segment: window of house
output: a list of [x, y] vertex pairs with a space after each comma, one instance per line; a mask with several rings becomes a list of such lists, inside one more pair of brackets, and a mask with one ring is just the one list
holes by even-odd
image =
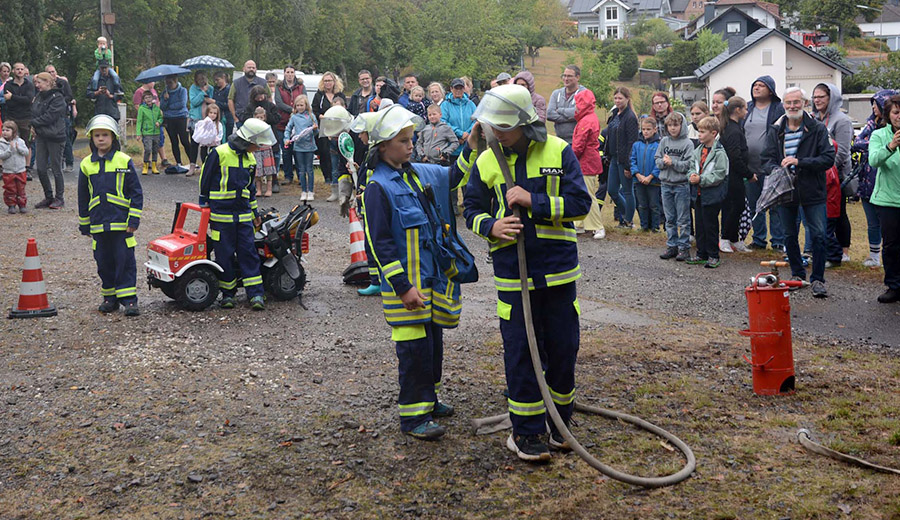
[[761, 66], [773, 66], [773, 54], [772, 49], [762, 49], [762, 61]]
[[599, 27], [597, 26], [588, 26], [586, 29], [586, 34], [596, 37], [600, 36], [599, 35]]
[[726, 32], [729, 34], [733, 34], [740, 33], [741, 31], [741, 23], [739, 22], [729, 22], [726, 26]]
[[607, 38], [612, 39], [618, 39], [619, 37], [619, 27], [617, 26], [610, 26], [606, 28], [606, 34]]
[[606, 13], [606, 20], [618, 20], [618, 8], [615, 6], [608, 6], [605, 11]]

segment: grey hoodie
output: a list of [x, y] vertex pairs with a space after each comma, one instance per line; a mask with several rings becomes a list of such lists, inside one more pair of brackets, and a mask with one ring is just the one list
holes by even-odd
[[[674, 138], [668, 135], [668, 130], [661, 140], [655, 156], [656, 165], [659, 169], [659, 175], [661, 183], [667, 185], [683, 185], [688, 183], [688, 171], [693, 160], [692, 156], [695, 146], [688, 136], [688, 123], [683, 114], [676, 112], [682, 118], [681, 130], [678, 137]], [[669, 155], [672, 162], [672, 166], [666, 167], [663, 161], [663, 155]]]
[[459, 145], [458, 140], [452, 128], [445, 121], [440, 121], [436, 124], [429, 123], [420, 131], [416, 145], [418, 156], [423, 158], [427, 157], [429, 162], [436, 163], [440, 162], [442, 153], [451, 156]]
[[852, 166], [850, 155], [850, 150], [854, 135], [852, 123], [849, 117], [841, 111], [842, 98], [840, 89], [831, 83], [822, 83], [829, 91], [829, 104], [825, 115], [819, 113], [815, 114], [816, 118], [826, 126], [831, 137], [838, 145], [835, 160], [841, 180], [845, 179], [851, 172]]
[[[11, 144], [6, 139], [0, 138], [0, 161], [2, 161], [2, 173], [7, 174], [14, 174], [21, 173], [26, 171], [26, 157], [30, 150], [22, 138], [16, 137]], [[11, 145], [15, 143], [15, 148]]]

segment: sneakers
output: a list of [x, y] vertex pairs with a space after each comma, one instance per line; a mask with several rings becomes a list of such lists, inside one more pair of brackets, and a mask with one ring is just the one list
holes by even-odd
[[326, 198], [326, 202], [334, 202], [334, 201], [338, 200], [339, 196], [338, 189], [338, 187], [335, 183], [331, 188], [331, 193], [327, 199]]
[[842, 256], [841, 261], [843, 262], [847, 262], [851, 260], [850, 256], [846, 253], [842, 253]]
[[880, 303], [892, 303], [900, 301], [900, 289], [887, 289], [885, 292], [878, 296], [877, 301]]
[[223, 296], [220, 301], [219, 306], [224, 309], [233, 309], [235, 306], [235, 302], [233, 297], [229, 297]]
[[606, 232], [605, 228], [602, 227], [593, 233], [593, 239], [598, 240], [604, 239], [606, 236]]
[[679, 262], [683, 262], [687, 261], [690, 257], [690, 250], [688, 249], [683, 249], [679, 250], [677, 255], [674, 259]]
[[380, 290], [380, 285], [370, 284], [369, 286], [363, 289], [358, 289], [357, 291], [358, 295], [363, 296], [380, 295], [381, 291]]
[[98, 307], [99, 312], [106, 314], [114, 312], [118, 310], [119, 306], [118, 302], [114, 297], [109, 299], [105, 299]]
[[55, 199], [51, 198], [46, 198], [41, 201], [37, 203], [33, 206], [37, 209], [44, 209], [49, 208], [50, 204], [53, 203]]
[[678, 256], [678, 249], [675, 247], [668, 247], [666, 251], [658, 256], [661, 259], [666, 260], [674, 258]]
[[308, 196], [306, 191], [303, 191], [302, 190], [299, 201], [304, 202], [308, 200]]
[[568, 443], [563, 436], [559, 432], [555, 431], [551, 431], [548, 440], [549, 447], [557, 451], [567, 452], [572, 450], [571, 446]]
[[881, 266], [881, 262], [879, 256], [876, 254], [871, 254], [867, 259], [863, 261], [862, 266], [870, 268], [877, 268]]
[[438, 418], [447, 417], [453, 416], [454, 412], [454, 408], [451, 406], [437, 401], [432, 412], [432, 417]]
[[28, 213], [28, 210], [26, 206], [20, 206], [19, 209], [19, 213], [26, 214], [24, 213]]
[[839, 261], [832, 261], [826, 260], [825, 264], [825, 268], [828, 269], [836, 268], [841, 266], [843, 262]]
[[703, 267], [711, 269], [717, 268], [720, 266], [721, 262], [719, 258], [710, 258]]
[[55, 198], [49, 205], [49, 209], [57, 210], [63, 208], [65, 204], [63, 199], [59, 198]]
[[253, 296], [250, 300], [251, 309], [255, 311], [261, 311], [265, 309], [264, 296]]
[[759, 244], [755, 242], [752, 242], [746, 247], [750, 250], [763, 250], [767, 249], [767, 248], [766, 244]]
[[125, 310], [124, 312], [125, 316], [129, 317], [140, 316], [140, 311], [138, 305], [136, 301], [133, 301], [125, 304]]
[[8, 209], [8, 214], [16, 214], [18, 213], [18, 209], [17, 206], [9, 206]]
[[828, 293], [826, 287], [825, 282], [818, 280], [814, 280], [811, 285], [812, 285], [812, 292], [814, 297], [819, 298], [824, 298], [828, 297]]
[[415, 428], [405, 433], [418, 439], [427, 440], [435, 440], [441, 437], [446, 433], [445, 429], [434, 421], [428, 421], [421, 424]]
[[725, 253], [734, 253], [734, 249], [733, 249], [730, 241], [724, 239], [720, 239], [718, 243], [719, 251]]
[[518, 435], [511, 433], [506, 442], [507, 448], [511, 451], [517, 454], [520, 459], [531, 462], [550, 461], [551, 455], [547, 446], [544, 442], [541, 435]]
[[736, 242], [731, 242], [732, 249], [736, 252], [743, 253], [748, 253], [751, 251], [746, 245], [743, 241], [738, 241]]
[[686, 261], [687, 264], [692, 265], [699, 265], [706, 264], [708, 260], [704, 258], [696, 257], [698, 256], [692, 256], [694, 257], [689, 257]]

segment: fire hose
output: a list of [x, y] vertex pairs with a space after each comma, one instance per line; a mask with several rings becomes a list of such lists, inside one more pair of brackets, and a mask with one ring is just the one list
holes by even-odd
[[[687, 462], [682, 469], [671, 475], [659, 477], [643, 477], [625, 473], [604, 464], [594, 457], [578, 442], [560, 416], [553, 401], [544, 375], [533, 324], [528, 283], [527, 264], [524, 237], [520, 234], [517, 240], [517, 250], [524, 318], [530, 354], [537, 382], [547, 411], [556, 428], [575, 453], [591, 466], [610, 478], [626, 483], [647, 488], [656, 488], [674, 485], [688, 478], [695, 470], [696, 460], [692, 450], [680, 439], [663, 429], [640, 418], [619, 412], [582, 404], [576, 401], [574, 406], [575, 410], [629, 423], [664, 439], [681, 452]], [[486, 137], [487, 143], [496, 157], [508, 187], [515, 186], [515, 181], [510, 171], [507, 161], [491, 128], [487, 126], [480, 126]], [[508, 413], [478, 420], [483, 426], [508, 420]], [[512, 206], [513, 213], [517, 218], [521, 218], [519, 206]]]
[[814, 453], [832, 458], [847, 463], [876, 471], [900, 475], [900, 469], [893, 468], [877, 465], [868, 461], [839, 452], [828, 448], [812, 440], [811, 432], [805, 428], [799, 430], [797, 434], [798, 442], [806, 449]]

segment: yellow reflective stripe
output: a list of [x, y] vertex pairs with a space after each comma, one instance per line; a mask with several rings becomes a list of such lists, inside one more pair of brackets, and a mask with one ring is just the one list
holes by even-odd
[[410, 228], [406, 230], [407, 238], [407, 268], [409, 271], [408, 277], [411, 284], [416, 287], [421, 287], [420, 258], [419, 244], [418, 241], [419, 233], [418, 228]]
[[573, 282], [580, 278], [582, 274], [580, 264], [574, 268], [567, 271], [546, 275], [545, 278], [548, 287], [558, 286]]
[[116, 289], [115, 293], [118, 298], [121, 298], [136, 295], [136, 287], [129, 287], [131, 288]]
[[120, 198], [124, 196], [124, 180], [125, 172], [118, 172], [116, 178], [116, 191]]
[[254, 219], [254, 215], [251, 213], [245, 213], [238, 215], [238, 221], [241, 222], [252, 222]]
[[498, 240], [493, 242], [489, 249], [490, 252], [492, 253], [500, 249], [507, 247], [512, 246], [517, 244], [517, 240], [509, 241], [500, 241]]
[[130, 208], [131, 200], [119, 197], [111, 194], [107, 194], [106, 197], [107, 202], [121, 206], [126, 208]]
[[535, 225], [537, 238], [569, 241], [573, 242], [577, 242], [577, 236], [575, 230], [559, 226]]
[[442, 387], [442, 383], [440, 382], [438, 382], [434, 384], [435, 392], [436, 394], [440, 393]]
[[523, 403], [508, 399], [508, 409], [510, 413], [522, 416], [530, 416], [539, 415], [545, 413], [546, 411], [543, 401], [532, 402], [530, 403]]
[[433, 296], [433, 300], [435, 305], [440, 304], [442, 309], [446, 311], [453, 312], [460, 311], [462, 307], [462, 304], [460, 300], [456, 300], [446, 295], [439, 292], [434, 292]]
[[79, 224], [82, 225], [89, 225], [90, 223], [90, 217], [79, 217]]
[[492, 217], [486, 213], [482, 213], [475, 216], [473, 220], [472, 231], [476, 234], [493, 242], [497, 240], [490, 236], [490, 230], [487, 231], [487, 234], [482, 234], [481, 229], [483, 222], [488, 219]]
[[511, 319], [511, 315], [512, 305], [501, 300], [497, 300], [497, 314], [499, 318], [508, 321]]
[[397, 260], [383, 267], [382, 271], [384, 278], [390, 278], [396, 275], [404, 272], [401, 262]]
[[[104, 228], [105, 227], [101, 224], [97, 225], [91, 225], [90, 230], [91, 233], [96, 233], [103, 232]], [[96, 247], [93, 248], [96, 249]]]
[[249, 199], [250, 197], [250, 190], [245, 188], [246, 189], [242, 189], [241, 194], [242, 197], [245, 198]]
[[100, 201], [100, 197], [99, 196], [91, 198], [88, 205], [88, 210], [90, 210], [99, 205]]
[[116, 222], [118, 223], [110, 223], [109, 226], [109, 230], [112, 231], [123, 231], [127, 230], [127, 223], [120, 223]]
[[550, 205], [550, 220], [558, 225], [563, 215], [564, 203], [564, 199], [559, 196], [559, 190], [560, 178], [556, 175], [546, 175], [546, 189]]
[[550, 391], [553, 402], [559, 405], [567, 405], [572, 403], [575, 399], [575, 388], [570, 392], [566, 394], [559, 393], [550, 388]]
[[142, 215], [142, 210], [134, 208], [130, 208], [129, 211], [129, 217], [135, 217], [140, 218]]
[[132, 248], [136, 247], [137, 243], [135, 237], [131, 236], [133, 237], [126, 237], [125, 241], [126, 247], [131, 248]]
[[116, 289], [114, 288], [108, 288], [110, 289], [105, 288], [101, 288], [101, 295], [104, 296], [112, 296], [116, 295]]
[[236, 288], [237, 284], [237, 280], [236, 279], [229, 281], [225, 281], [219, 280], [219, 288], [228, 290]]
[[371, 278], [372, 277], [376, 277], [379, 275], [378, 270], [376, 267], [369, 267], [368, 271]]
[[581, 314], [581, 310], [579, 301], [577, 296], [573, 302], [573, 306], [575, 309], [578, 316], [582, 315]]
[[208, 235], [211, 239], [215, 241], [219, 241], [220, 237], [220, 232], [216, 230], [210, 229], [208, 231]]
[[392, 341], [413, 341], [419, 339], [425, 338], [426, 334], [424, 325], [398, 325], [392, 326]]
[[[501, 291], [516, 291], [521, 290], [521, 281], [518, 279], [514, 279], [502, 278], [495, 275], [494, 278], [495, 287]], [[535, 289], [534, 283], [532, 278], [528, 278], [528, 289], [531, 290]]]
[[256, 199], [255, 199], [250, 202], [250, 207], [253, 211], [254, 210], [258, 209], [258, 203]]
[[457, 186], [452, 186], [451, 189], [456, 189], [461, 186], [465, 186], [469, 179], [471, 173], [471, 169], [477, 157], [477, 151], [471, 150], [468, 158], [464, 158], [462, 153], [460, 154], [456, 162], [457, 166], [463, 173], [461, 180]]
[[229, 214], [212, 213], [211, 211], [210, 215], [210, 219], [212, 222], [227, 223], [233, 223], [233, 215]]
[[261, 276], [254, 276], [256, 277], [252, 277], [243, 279], [243, 284], [245, 287], [262, 284], [262, 280]]
[[458, 326], [460, 319], [460, 315], [451, 315], [443, 313], [437, 310], [435, 310], [432, 317], [432, 322], [437, 325], [447, 328], [454, 328]]
[[[382, 297], [384, 305], [399, 306], [403, 307], [403, 302], [394, 292], [390, 292], [382, 291]], [[432, 289], [428, 288], [423, 288], [419, 290], [425, 297], [424, 303], [425, 302], [427, 306], [431, 300], [432, 294]]]
[[209, 200], [228, 200], [236, 198], [236, 191], [232, 190], [233, 191], [226, 191], [211, 191], [209, 194]]
[[434, 406], [434, 401], [424, 402], [409, 404], [398, 404], [400, 416], [405, 417], [424, 415], [430, 414], [433, 410]]

